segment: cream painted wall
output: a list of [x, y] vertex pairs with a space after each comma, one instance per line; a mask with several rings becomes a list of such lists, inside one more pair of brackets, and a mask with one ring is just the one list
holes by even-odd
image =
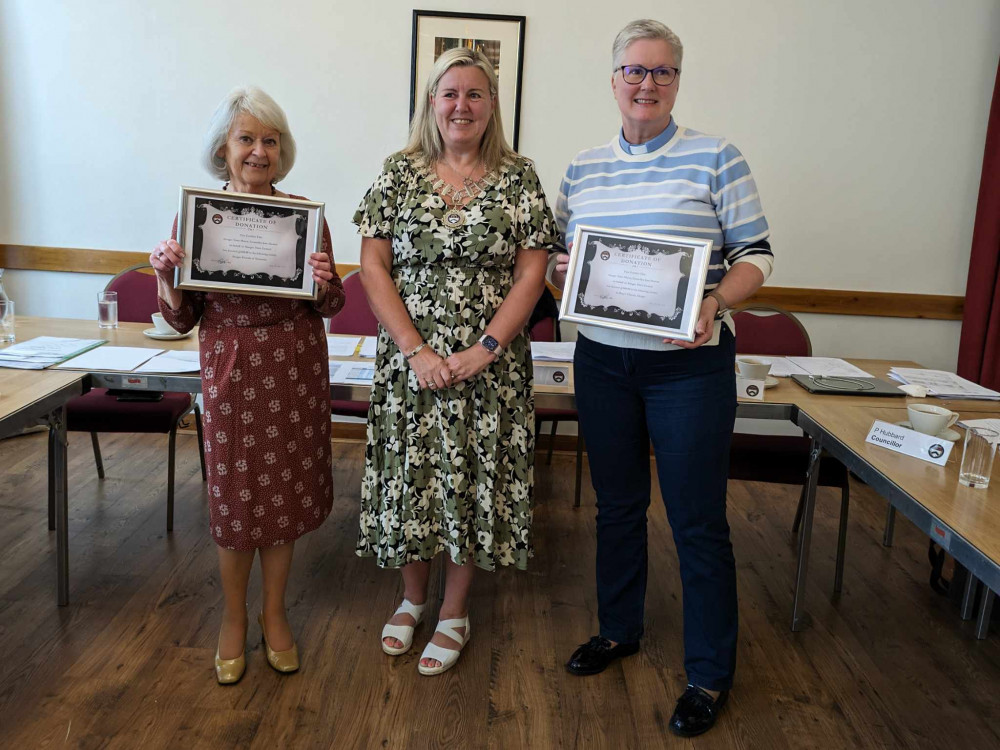
[[[1000, 4], [995, 0], [847, 0], [838, 3], [720, 0], [713, 3], [635, 1], [626, 8], [594, 0], [483, 0], [477, 3], [438, 2], [438, 8], [527, 15], [521, 151], [535, 159], [547, 191], [554, 197], [563, 170], [577, 150], [612, 138], [619, 121], [609, 89], [609, 51], [614, 32], [633, 17], [656, 16], [673, 27], [687, 46], [676, 119], [689, 127], [725, 135], [743, 150], [756, 176], [772, 229], [776, 263], [773, 285], [955, 294], [964, 290], [988, 110], [1000, 47]], [[215, 104], [231, 86], [245, 81], [262, 85], [285, 107], [299, 144], [300, 160], [284, 187], [326, 202], [338, 260], [357, 261], [359, 245], [349, 217], [385, 156], [406, 139], [412, 4], [389, 0], [378, 3], [246, 0], [238, 5], [207, 0], [64, 2], [37, 0], [0, 0], [0, 242], [145, 251], [170, 230], [178, 184], [213, 185], [197, 163], [201, 136]], [[958, 323], [808, 315], [817, 353], [861, 356], [888, 353], [941, 367], [955, 367]], [[104, 277], [10, 271], [4, 281], [21, 312], [88, 317]]]

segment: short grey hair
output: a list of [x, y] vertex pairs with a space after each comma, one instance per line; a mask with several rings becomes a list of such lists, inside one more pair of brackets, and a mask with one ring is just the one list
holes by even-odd
[[627, 24], [617, 35], [613, 44], [613, 73], [620, 67], [622, 58], [628, 46], [634, 42], [643, 39], [664, 40], [672, 47], [676, 68], [681, 69], [683, 54], [683, 46], [678, 36], [669, 28], [660, 22], [649, 19], [640, 19]]
[[274, 183], [282, 180], [291, 171], [296, 155], [296, 145], [283, 110], [265, 91], [253, 86], [241, 86], [235, 88], [226, 95], [215, 110], [203, 142], [202, 163], [211, 174], [220, 180], [227, 181], [230, 177], [226, 161], [218, 153], [226, 144], [229, 132], [239, 114], [250, 114], [266, 127], [279, 132], [280, 157]]

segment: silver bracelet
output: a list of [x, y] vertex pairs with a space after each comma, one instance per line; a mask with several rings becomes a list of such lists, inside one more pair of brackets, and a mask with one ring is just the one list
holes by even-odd
[[426, 342], [422, 342], [409, 353], [405, 354], [405, 358], [408, 360], [412, 359], [415, 356], [427, 346]]

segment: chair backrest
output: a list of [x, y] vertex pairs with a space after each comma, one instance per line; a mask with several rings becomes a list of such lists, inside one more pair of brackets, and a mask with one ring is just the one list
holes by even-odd
[[556, 336], [557, 328], [557, 318], [547, 317], [539, 320], [532, 326], [529, 332], [529, 336], [532, 341], [552, 342], [557, 340]]
[[135, 322], [151, 324], [151, 315], [159, 311], [157, 296], [157, 285], [156, 276], [151, 273], [142, 273], [140, 269], [151, 269], [150, 264], [138, 264], [121, 271], [111, 279], [104, 290], [118, 292], [118, 320], [122, 322]]
[[808, 333], [796, 317], [786, 310], [777, 307], [751, 304], [741, 308], [733, 314], [736, 330], [736, 351], [741, 354], [752, 354], [782, 356], [812, 356], [812, 347]]
[[342, 280], [345, 294], [345, 304], [341, 311], [330, 320], [329, 331], [336, 334], [350, 334], [372, 336], [378, 335], [378, 321], [370, 307], [362, 284], [359, 270], [354, 270], [345, 275]]

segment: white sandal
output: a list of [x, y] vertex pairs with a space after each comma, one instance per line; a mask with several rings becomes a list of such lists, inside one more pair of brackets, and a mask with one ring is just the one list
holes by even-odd
[[[435, 630], [461, 644], [458, 650], [441, 647], [433, 643], [428, 643], [421, 656], [421, 662], [424, 658], [437, 660], [441, 665], [434, 667], [425, 666], [418, 662], [418, 670], [421, 675], [428, 676], [436, 675], [445, 672], [456, 664], [459, 658], [461, 651], [468, 642], [470, 637], [470, 626], [468, 616], [463, 618], [444, 620], [439, 621]], [[455, 628], [464, 628], [464, 635], [458, 632]]]
[[[381, 642], [383, 650], [386, 654], [396, 656], [404, 654], [411, 648], [415, 627], [420, 624], [426, 604], [416, 605], [405, 599], [393, 615], [402, 614], [407, 614], [414, 618], [415, 625], [398, 625], [386, 624], [382, 631]], [[385, 638], [394, 638], [403, 643], [402, 647], [392, 647], [385, 643]]]

